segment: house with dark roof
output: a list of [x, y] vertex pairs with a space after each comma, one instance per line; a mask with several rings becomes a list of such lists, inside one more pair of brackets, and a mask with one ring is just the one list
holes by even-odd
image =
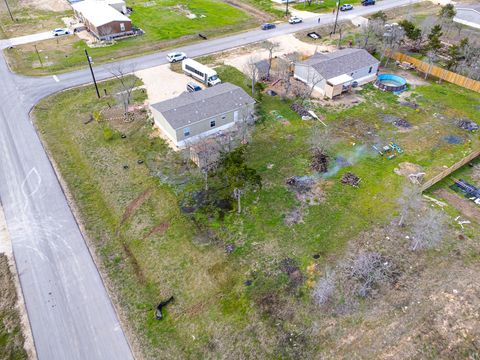
[[294, 77], [312, 87], [322, 96], [332, 98], [348, 90], [352, 87], [358, 86], [375, 80], [377, 75], [379, 64], [378, 60], [363, 49], [348, 48], [329, 53], [317, 53], [305, 61], [295, 63]]
[[234, 126], [237, 121], [253, 121], [255, 100], [246, 93], [241, 87], [228, 83], [223, 83], [203, 90], [190, 93], [183, 93], [177, 97], [153, 104], [151, 108], [155, 123], [177, 148], [182, 148], [189, 144], [193, 144], [201, 138], [211, 135]]

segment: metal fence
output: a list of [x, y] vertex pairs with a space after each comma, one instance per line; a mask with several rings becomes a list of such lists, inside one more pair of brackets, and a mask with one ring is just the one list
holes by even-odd
[[407, 62], [413, 65], [416, 69], [420, 71], [441, 79], [446, 81], [471, 90], [476, 92], [480, 92], [480, 82], [447, 70], [429, 63], [420, 60], [410, 56], [402, 53], [397, 52], [393, 54], [392, 58], [400, 62]]

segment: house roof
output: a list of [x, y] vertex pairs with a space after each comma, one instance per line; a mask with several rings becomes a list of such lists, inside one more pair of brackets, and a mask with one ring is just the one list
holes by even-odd
[[307, 65], [313, 67], [323, 78], [328, 79], [334, 78], [344, 74], [348, 74], [354, 71], [368, 66], [372, 66], [379, 63], [379, 61], [365, 50], [363, 49], [348, 48], [329, 53], [320, 53], [316, 54], [309, 59], [297, 64]]
[[89, 22], [96, 27], [104, 25], [113, 22], [117, 21], [122, 22], [130, 22], [131, 20], [126, 16], [116, 10], [105, 2], [101, 1], [83, 1], [76, 3], [72, 4], [73, 9], [81, 14]]
[[190, 93], [182, 93], [180, 96], [151, 105], [155, 110], [159, 111], [174, 129], [179, 129], [194, 123], [237, 109], [246, 104], [254, 104], [255, 100], [248, 95], [243, 89], [235, 85], [228, 83], [223, 83], [204, 90]]

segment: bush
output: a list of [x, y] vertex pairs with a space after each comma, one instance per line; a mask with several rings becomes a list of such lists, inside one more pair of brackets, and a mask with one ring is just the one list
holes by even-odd
[[110, 141], [114, 138], [115, 134], [113, 130], [110, 127], [106, 126], [103, 129], [103, 136], [105, 141]]

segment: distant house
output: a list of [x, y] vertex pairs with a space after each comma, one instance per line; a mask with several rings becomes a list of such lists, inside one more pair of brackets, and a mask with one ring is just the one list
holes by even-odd
[[181, 148], [202, 138], [233, 126], [237, 121], [252, 120], [253, 116], [255, 100], [248, 95], [241, 87], [228, 83], [223, 83], [207, 89], [191, 93], [184, 93], [177, 97], [151, 105], [151, 109], [154, 117], [155, 123], [177, 148]]
[[86, 28], [100, 40], [104, 40], [127, 35], [132, 34], [132, 24], [130, 19], [114, 7], [122, 4], [119, 1], [106, 1], [86, 0], [72, 4], [72, 7], [76, 16], [81, 22], [85, 24]]
[[305, 61], [295, 63], [294, 77], [312, 87], [322, 95], [330, 98], [339, 95], [353, 87], [367, 83], [375, 80], [378, 72], [379, 61], [365, 50], [361, 49], [348, 48], [330, 53], [318, 53], [314, 55], [309, 59]]

